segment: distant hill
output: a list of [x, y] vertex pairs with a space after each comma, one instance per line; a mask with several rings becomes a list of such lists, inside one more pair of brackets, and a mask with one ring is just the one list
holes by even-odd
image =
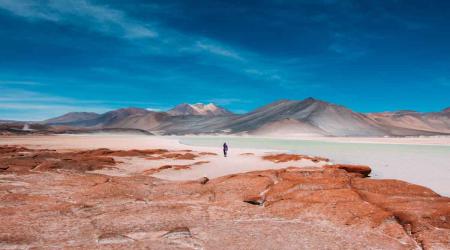
[[[438, 112], [434, 112], [422, 113], [414, 111], [404, 111], [390, 112], [374, 113], [368, 114], [368, 117], [372, 119], [384, 127], [389, 128], [391, 132], [394, 131], [404, 130], [407, 129], [415, 131], [414, 135], [426, 134], [433, 133], [450, 133], [450, 109], [448, 108]], [[412, 133], [407, 133], [404, 135], [409, 135]], [[397, 133], [398, 135], [402, 135], [401, 133]]]
[[408, 136], [429, 135], [450, 134], [450, 109], [448, 108], [440, 112], [421, 113], [414, 111], [406, 111], [375, 113], [366, 114], [355, 112], [345, 107], [312, 98], [308, 98], [304, 100], [281, 100], [267, 105], [248, 113], [241, 115], [237, 115], [213, 104], [181, 104], [166, 112], [156, 112], [138, 108], [128, 108], [115, 110], [101, 114], [79, 112], [71, 113], [55, 118], [44, 121], [43, 124], [66, 126], [87, 129], [130, 129], [143, 130], [156, 134], [209, 134], [213, 133], [265, 135], [300, 136]]
[[60, 124], [76, 122], [95, 119], [100, 116], [99, 114], [90, 112], [71, 112], [61, 116], [46, 120], [44, 122], [48, 124]]

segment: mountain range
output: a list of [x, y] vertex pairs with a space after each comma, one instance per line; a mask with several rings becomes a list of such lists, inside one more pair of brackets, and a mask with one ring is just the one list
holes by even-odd
[[437, 112], [422, 113], [413, 111], [406, 111], [375, 113], [366, 114], [355, 112], [345, 107], [312, 98], [298, 101], [288, 100], [281, 100], [267, 105], [246, 114], [235, 114], [214, 104], [181, 104], [166, 112], [158, 112], [137, 108], [128, 108], [115, 110], [101, 114], [82, 112], [75, 112], [41, 122], [44, 124], [58, 127], [62, 126], [79, 129], [132, 129], [143, 130], [155, 134], [238, 134], [288, 136], [391, 136], [450, 135], [450, 108]]

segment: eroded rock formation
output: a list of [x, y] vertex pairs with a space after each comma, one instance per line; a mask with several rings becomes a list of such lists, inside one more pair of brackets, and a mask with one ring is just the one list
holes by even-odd
[[323, 161], [328, 163], [329, 159], [321, 157], [312, 156], [308, 156], [296, 154], [290, 154], [282, 153], [280, 154], [274, 154], [263, 156], [263, 159], [266, 160], [271, 161], [275, 163], [304, 160], [309, 160], [314, 162], [318, 162]]
[[[351, 168], [331, 167], [292, 168], [260, 171], [225, 176], [218, 178], [179, 182], [167, 181], [144, 175], [120, 177], [88, 173], [88, 169], [114, 166], [114, 161], [106, 160], [115, 155], [137, 155], [141, 157], [181, 154], [198, 155], [194, 152], [140, 151], [120, 152], [105, 150], [61, 152], [10, 147], [2, 147], [0, 154], [0, 248], [35, 248], [118, 249], [123, 248], [180, 249], [414, 249], [448, 249], [450, 245], [450, 199], [439, 195], [427, 188], [395, 180], [377, 180], [366, 178], [359, 172], [353, 172]], [[50, 167], [35, 167], [53, 161], [58, 162]]]

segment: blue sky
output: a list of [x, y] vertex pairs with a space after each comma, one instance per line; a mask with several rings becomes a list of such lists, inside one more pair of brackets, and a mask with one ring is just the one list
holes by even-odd
[[385, 1], [285, 0], [226, 1], [176, 0], [151, 1], [135, 0], [124, 1], [118, 0], [0, 0], [0, 119], [40, 120], [72, 111], [87, 111], [102, 112], [112, 109], [132, 106], [160, 110], [165, 110], [179, 103], [214, 102], [236, 112], [245, 112], [279, 99], [303, 99], [309, 96], [344, 105], [359, 112], [370, 112], [409, 109], [421, 111], [438, 111], [450, 105], [450, 1], [389, 0]]

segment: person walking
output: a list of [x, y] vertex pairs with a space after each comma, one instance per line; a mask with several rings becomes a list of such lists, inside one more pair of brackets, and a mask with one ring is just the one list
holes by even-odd
[[223, 149], [224, 157], [227, 157], [228, 147], [227, 143], [225, 142], [223, 145]]

